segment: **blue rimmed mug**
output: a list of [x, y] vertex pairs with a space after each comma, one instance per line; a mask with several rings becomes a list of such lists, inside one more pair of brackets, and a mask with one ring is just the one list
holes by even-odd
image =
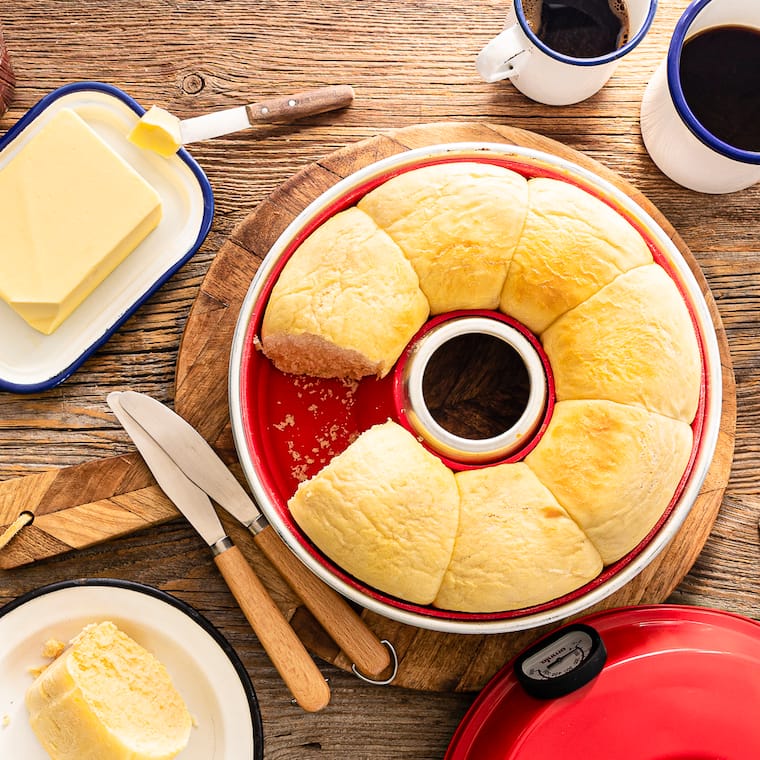
[[549, 105], [567, 105], [585, 100], [600, 90], [612, 75], [620, 60], [639, 44], [651, 26], [657, 7], [657, 0], [623, 0], [627, 17], [627, 35], [622, 45], [610, 53], [594, 57], [574, 57], [551, 48], [536, 34], [529, 18], [531, 9], [538, 4], [532, 0], [513, 0], [505, 21], [505, 29], [486, 44], [477, 57], [476, 65], [481, 78], [490, 83], [508, 78], [517, 89], [532, 100]]
[[685, 98], [680, 75], [681, 56], [685, 43], [701, 32], [718, 27], [746, 27], [760, 31], [760, 3], [755, 0], [694, 0], [683, 13], [674, 30], [666, 58], [659, 65], [648, 84], [642, 99], [640, 125], [643, 141], [653, 161], [664, 174], [680, 185], [699, 192], [715, 194], [735, 192], [760, 182], [760, 152], [738, 148], [729, 144], [710, 132], [697, 118]]

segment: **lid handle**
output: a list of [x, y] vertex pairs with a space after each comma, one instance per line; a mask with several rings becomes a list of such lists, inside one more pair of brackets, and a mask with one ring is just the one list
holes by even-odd
[[599, 633], [593, 628], [584, 624], [572, 624], [558, 630], [536, 643], [522, 654], [515, 662], [514, 668], [517, 679], [528, 694], [539, 699], [551, 699], [564, 696], [584, 686], [596, 677], [603, 669], [607, 656], [606, 649]]

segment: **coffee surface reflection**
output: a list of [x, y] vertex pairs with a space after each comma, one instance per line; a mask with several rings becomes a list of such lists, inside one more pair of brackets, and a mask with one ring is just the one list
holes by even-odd
[[523, 0], [524, 13], [532, 30], [543, 43], [556, 52], [576, 58], [594, 58], [610, 54], [621, 47], [627, 42], [629, 31], [628, 15], [624, 0]]

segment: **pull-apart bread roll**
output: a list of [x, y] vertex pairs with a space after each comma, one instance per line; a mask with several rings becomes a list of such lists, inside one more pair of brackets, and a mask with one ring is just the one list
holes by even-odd
[[273, 289], [265, 312], [261, 330], [262, 350], [277, 368], [285, 372], [326, 377], [360, 378], [367, 375], [385, 376], [412, 337], [429, 316], [428, 303], [419, 287], [417, 275], [396, 244], [362, 210], [352, 207], [330, 218], [315, 230], [294, 252], [281, 272]]
[[366, 194], [357, 205], [327, 220], [295, 251], [274, 285], [261, 330], [263, 349], [277, 367], [289, 372], [353, 378], [386, 374], [429, 315], [462, 309], [499, 309], [540, 336], [554, 376], [556, 403], [544, 434], [523, 461], [453, 472], [404, 428], [392, 421], [365, 431], [313, 478], [300, 484], [288, 503], [293, 519], [320, 550], [361, 582], [408, 602], [464, 612], [487, 613], [537, 606], [579, 589], [640, 544], [664, 516], [690, 461], [702, 380], [702, 363], [697, 332], [684, 298], [668, 272], [655, 261], [643, 235], [615, 208], [570, 182], [541, 177], [528, 179], [502, 166], [465, 160], [430, 165], [400, 173]]
[[496, 309], [509, 264], [522, 229], [527, 209], [527, 182], [524, 177], [506, 168], [484, 163], [468, 162], [448, 162], [409, 171], [392, 178], [365, 196], [358, 204], [398, 244], [412, 264], [420, 279], [420, 287], [428, 298], [432, 315], [462, 309]]
[[435, 602], [436, 606], [447, 609], [476, 612], [488, 612], [523, 608], [544, 602], [570, 592], [596, 577], [602, 569], [602, 562], [598, 552], [549, 491], [523, 462], [459, 472], [455, 475], [461, 496], [459, 527], [450, 564]]
[[390, 421], [369, 429], [311, 479], [302, 483], [288, 503], [292, 516], [313, 542], [338, 565], [362, 581], [391, 595], [420, 604], [429, 604], [434, 600], [452, 552], [459, 517], [459, 495], [453, 473], [436, 457], [431, 454], [407, 431], [396, 423]]
[[553, 369], [558, 400], [596, 398], [641, 405], [649, 410], [690, 423], [697, 411], [701, 382], [701, 362], [699, 348], [690, 314], [674, 282], [659, 265], [653, 264], [626, 273], [556, 321], [541, 337]]
[[616, 561], [635, 547], [657, 523], [675, 492], [690, 458], [692, 447], [692, 429], [686, 423], [648, 411], [639, 406], [631, 406], [603, 400], [558, 401], [546, 432], [536, 447], [524, 460], [581, 528], [598, 550], [605, 565]]
[[528, 181], [529, 201], [527, 217], [516, 249], [510, 265], [500, 301], [500, 309], [520, 321], [536, 334], [542, 332], [559, 316], [584, 301], [623, 272], [652, 261], [652, 255], [643, 238], [629, 222], [605, 203], [589, 193], [567, 182], [546, 178], [534, 178]]

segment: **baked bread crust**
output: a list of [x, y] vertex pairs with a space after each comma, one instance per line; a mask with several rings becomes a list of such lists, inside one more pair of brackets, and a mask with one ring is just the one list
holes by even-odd
[[525, 462], [583, 530], [599, 552], [605, 565], [618, 560], [638, 545], [655, 525], [668, 505], [688, 464], [693, 444], [692, 428], [686, 423], [633, 406], [602, 400], [574, 400], [557, 403], [547, 430], [533, 451], [526, 457]]
[[594, 546], [525, 463], [510, 463], [482, 469], [460, 471], [455, 476], [460, 492], [460, 512], [459, 527], [451, 559], [434, 603], [437, 607], [468, 612], [491, 612], [525, 608], [571, 592], [595, 578], [602, 571], [602, 561]]
[[701, 381], [701, 361], [699, 348], [690, 314], [673, 281], [658, 264], [636, 268], [622, 275], [557, 320], [540, 338], [553, 369], [557, 399], [604, 399], [642, 406], [649, 410], [689, 423], [693, 420], [698, 407]]
[[432, 165], [395, 176], [367, 194], [358, 204], [400, 247], [415, 269], [433, 315], [460, 309], [497, 309], [502, 288], [527, 213], [528, 183], [522, 175], [500, 166], [474, 162], [459, 162]]
[[459, 518], [459, 494], [453, 473], [435, 456], [429, 452], [406, 430], [395, 422], [389, 421], [366, 430], [343, 452], [337, 456], [312, 479], [301, 483], [288, 505], [295, 520], [317, 546], [342, 568], [374, 587], [391, 595], [423, 605], [433, 603], [450, 559]]
[[303, 242], [288, 260], [273, 289], [262, 321], [261, 340], [264, 353], [281, 371], [299, 374], [306, 371], [317, 376], [358, 379], [369, 374], [385, 376], [413, 336], [429, 316], [428, 303], [419, 287], [417, 275], [396, 244], [360, 209], [352, 207], [328, 219]]
[[529, 203], [526, 221], [510, 265], [498, 307], [539, 335], [561, 315], [584, 301], [623, 272], [652, 261], [652, 256], [643, 238], [624, 218], [604, 202], [575, 185], [555, 179], [538, 177], [528, 181]]

